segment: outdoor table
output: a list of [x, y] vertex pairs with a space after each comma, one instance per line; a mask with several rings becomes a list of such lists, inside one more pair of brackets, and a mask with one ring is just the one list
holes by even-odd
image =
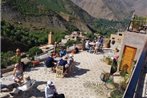
[[62, 58], [61, 57], [58, 57], [54, 58], [54, 60], [58, 61]]
[[96, 44], [93, 42], [91, 42], [88, 44], [94, 46]]

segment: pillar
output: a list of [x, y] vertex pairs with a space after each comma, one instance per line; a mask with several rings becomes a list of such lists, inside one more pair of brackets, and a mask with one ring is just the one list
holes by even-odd
[[52, 36], [52, 32], [51, 31], [48, 35], [48, 44], [52, 44], [53, 42]]

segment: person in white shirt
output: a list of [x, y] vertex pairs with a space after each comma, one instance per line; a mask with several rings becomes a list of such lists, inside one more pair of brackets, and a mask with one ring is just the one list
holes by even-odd
[[24, 76], [24, 84], [23, 85], [18, 87], [11, 92], [10, 95], [12, 96], [16, 95], [21, 91], [25, 91], [29, 89], [32, 84], [31, 81], [30, 76]]
[[87, 40], [85, 44], [86, 51], [87, 50], [89, 50], [90, 49], [89, 40]]
[[95, 47], [94, 53], [97, 53], [99, 48], [100, 43], [98, 42], [100, 41], [96, 41], [95, 46]]
[[55, 87], [52, 81], [49, 80], [47, 83], [47, 84], [45, 88], [45, 98], [54, 98], [58, 95]]

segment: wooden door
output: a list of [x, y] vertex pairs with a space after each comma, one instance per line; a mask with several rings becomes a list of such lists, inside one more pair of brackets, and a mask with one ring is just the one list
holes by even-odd
[[130, 73], [132, 68], [132, 66], [136, 52], [137, 49], [133, 47], [127, 46], [125, 46], [122, 59], [121, 65], [120, 69], [122, 70], [123, 68], [127, 66], [127, 72]]

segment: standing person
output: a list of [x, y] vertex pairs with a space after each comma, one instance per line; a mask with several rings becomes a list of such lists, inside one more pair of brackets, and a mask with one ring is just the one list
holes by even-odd
[[16, 63], [14, 68], [13, 71], [14, 81], [20, 84], [21, 84], [21, 82], [23, 79], [23, 67], [20, 60], [19, 59], [18, 63]]
[[95, 48], [94, 53], [98, 53], [99, 45], [100, 44], [98, 40], [97, 40], [95, 44], [94, 50]]
[[117, 70], [118, 61], [119, 55], [119, 51], [116, 47], [114, 57], [113, 56], [113, 61], [111, 66], [110, 75], [113, 75]]
[[87, 40], [85, 44], [85, 49], [88, 50], [90, 49], [89, 40]]
[[103, 36], [100, 36], [99, 41], [100, 45], [99, 46], [101, 50], [103, 46], [103, 40], [104, 42]]
[[49, 80], [47, 83], [46, 87], [45, 88], [45, 98], [56, 98], [57, 94], [58, 96], [56, 89], [56, 88], [52, 81]]

